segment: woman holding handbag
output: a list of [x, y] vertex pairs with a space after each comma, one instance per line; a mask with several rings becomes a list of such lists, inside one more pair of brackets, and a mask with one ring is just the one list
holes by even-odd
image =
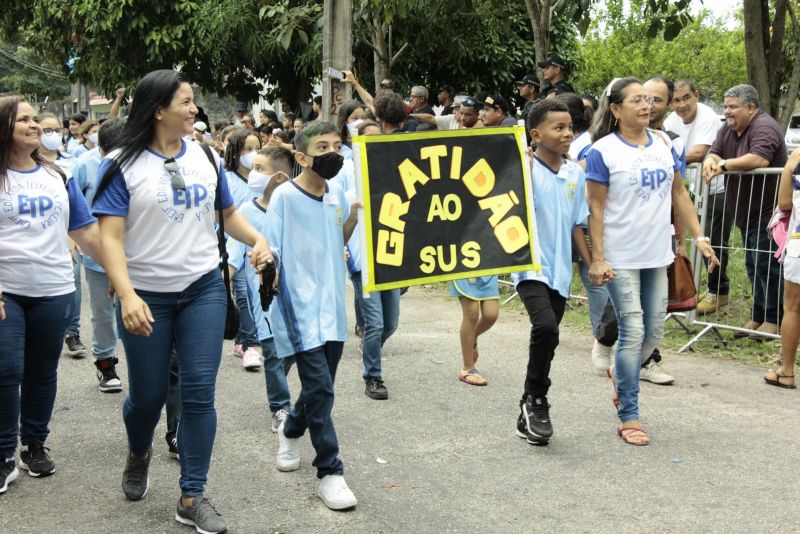
[[607, 284], [619, 324], [619, 338], [614, 366], [608, 372], [615, 384], [615, 402], [621, 424], [617, 429], [618, 434], [627, 444], [649, 445], [649, 438], [639, 422], [638, 395], [641, 364], [663, 337], [667, 303], [667, 267], [673, 263], [671, 213], [674, 205], [680, 220], [695, 238], [699, 250], [710, 262], [709, 269], [718, 263], [708, 239], [703, 236], [692, 203], [680, 179], [679, 162], [668, 135], [648, 128], [652, 98], [636, 78], [613, 79], [604, 94], [592, 126], [593, 147], [588, 154], [586, 172], [590, 210], [589, 227], [592, 244], [592, 263], [589, 270], [590, 281], [597, 286]]
[[148, 489], [153, 433], [167, 394], [170, 352], [174, 342], [179, 360], [182, 414], [177, 436], [181, 470], [180, 483], [181, 493], [175, 517], [178, 522], [196, 526], [198, 532], [225, 532], [226, 522], [203, 496], [216, 429], [215, 382], [220, 361], [226, 310], [226, 291], [218, 269], [219, 251], [214, 226], [215, 207], [221, 208], [227, 233], [252, 247], [251, 260], [258, 270], [272, 258], [267, 242], [236, 210], [225, 180], [219, 180], [221, 162], [213, 155], [214, 166], [198, 144], [184, 141], [191, 134], [197, 109], [193, 102], [193, 91], [180, 72], [159, 69], [146, 75], [137, 85], [120, 147], [105, 158], [99, 172], [101, 177], [93, 207], [100, 221], [101, 243], [109, 278], [118, 296], [117, 321], [127, 358], [130, 389], [122, 410], [130, 448], [122, 481], [123, 492], [129, 500], [142, 500]]

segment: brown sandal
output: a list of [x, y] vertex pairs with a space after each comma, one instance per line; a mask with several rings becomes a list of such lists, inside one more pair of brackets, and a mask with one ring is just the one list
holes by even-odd
[[488, 383], [485, 378], [481, 376], [477, 369], [473, 368], [466, 372], [460, 370], [458, 376], [458, 380], [470, 385], [477, 386], [486, 386]]
[[[764, 380], [767, 384], [778, 387], [788, 389], [796, 389], [796, 385], [794, 382], [795, 375], [783, 375], [778, 372], [778, 370], [771, 370], [763, 376]], [[781, 382], [781, 379], [790, 379], [793, 381], [790, 383]], [[775, 377], [769, 376], [770, 372]]]
[[[638, 427], [625, 427], [621, 425], [617, 427], [617, 434], [625, 443], [637, 446], [645, 446], [649, 445], [649, 438], [646, 432], [642, 429]], [[645, 441], [634, 441], [633, 437], [643, 437]]]

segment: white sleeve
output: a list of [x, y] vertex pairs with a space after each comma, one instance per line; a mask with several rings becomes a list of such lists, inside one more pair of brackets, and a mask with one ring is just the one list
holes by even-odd
[[697, 131], [694, 137], [694, 144], [712, 145], [716, 138], [718, 130], [722, 127], [722, 123], [714, 114], [709, 114], [702, 117], [698, 117], [696, 126]]

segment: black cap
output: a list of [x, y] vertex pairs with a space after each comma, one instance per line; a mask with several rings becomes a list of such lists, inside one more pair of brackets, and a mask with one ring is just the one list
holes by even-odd
[[533, 74], [528, 74], [523, 77], [524, 78], [516, 83], [519, 85], [524, 85], [528, 84], [533, 85], [540, 88], [540, 82], [537, 76]]
[[446, 92], [452, 96], [456, 95], [455, 94], [455, 90], [451, 85], [447, 85], [445, 84], [446, 85], [442, 85], [438, 88], [438, 92]]
[[506, 113], [508, 113], [510, 108], [508, 101], [504, 97], [497, 95], [490, 95], [485, 98], [482, 105], [499, 108]]
[[566, 70], [566, 63], [563, 59], [555, 55], [542, 62], [539, 62], [538, 64], [540, 68], [545, 68], [549, 66], [555, 66], [559, 67], [564, 70]]

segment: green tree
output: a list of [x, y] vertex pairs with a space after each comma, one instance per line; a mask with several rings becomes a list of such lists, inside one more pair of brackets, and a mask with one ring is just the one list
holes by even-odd
[[12, 92], [23, 95], [32, 100], [40, 100], [48, 96], [52, 99], [60, 98], [70, 94], [70, 88], [67, 77], [55, 70], [55, 66], [39, 57], [30, 49], [20, 46], [15, 46], [0, 40], [0, 93], [7, 92]]
[[622, 0], [614, 0], [608, 3], [607, 9], [594, 20], [585, 40], [581, 43], [579, 67], [575, 77], [577, 87], [584, 92], [600, 95], [612, 78], [632, 75], [643, 78], [655, 75], [691, 79], [704, 95], [721, 100], [724, 90], [748, 78], [744, 58], [744, 39], [741, 30], [726, 28], [722, 21], [716, 20], [706, 12], [702, 12], [671, 40], [667, 40], [663, 31], [651, 39], [641, 37], [647, 34], [651, 23], [644, 17], [644, 2], [629, 3], [630, 11], [625, 16]]

